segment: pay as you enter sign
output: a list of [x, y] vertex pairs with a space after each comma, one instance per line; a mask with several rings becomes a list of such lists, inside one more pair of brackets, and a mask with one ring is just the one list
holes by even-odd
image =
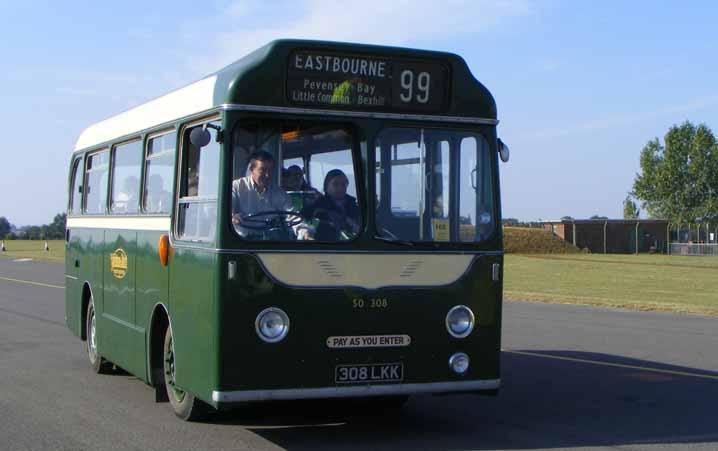
[[411, 339], [408, 335], [372, 335], [370, 336], [333, 336], [327, 338], [327, 346], [330, 348], [366, 348], [389, 347], [405, 347], [410, 345]]

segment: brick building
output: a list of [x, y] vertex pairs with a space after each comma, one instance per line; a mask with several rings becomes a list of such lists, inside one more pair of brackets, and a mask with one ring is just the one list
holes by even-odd
[[667, 220], [650, 220], [646, 219], [624, 220], [616, 220], [590, 219], [588, 220], [570, 220], [548, 221], [543, 223], [544, 228], [564, 240], [582, 249], [588, 249], [593, 253], [610, 253], [667, 252], [669, 223]]

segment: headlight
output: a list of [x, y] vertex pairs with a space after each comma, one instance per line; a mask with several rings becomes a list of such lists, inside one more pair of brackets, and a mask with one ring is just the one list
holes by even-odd
[[256, 331], [259, 337], [266, 342], [273, 343], [281, 341], [288, 334], [290, 323], [287, 314], [279, 308], [272, 307], [266, 309], [259, 313], [255, 322]]
[[468, 356], [464, 353], [456, 353], [450, 357], [449, 362], [450, 367], [455, 373], [460, 375], [465, 373], [469, 369], [470, 360]]
[[450, 335], [457, 338], [463, 338], [467, 336], [472, 332], [474, 325], [474, 315], [470, 308], [463, 305], [459, 305], [452, 308], [448, 313], [446, 317], [446, 326]]

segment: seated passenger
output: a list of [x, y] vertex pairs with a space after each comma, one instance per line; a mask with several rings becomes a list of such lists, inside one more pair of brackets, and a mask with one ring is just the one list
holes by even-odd
[[348, 179], [344, 172], [338, 169], [333, 169], [326, 174], [323, 187], [325, 193], [314, 204], [311, 209], [311, 214], [320, 221], [317, 229], [316, 238], [325, 241], [345, 240], [358, 233], [360, 229], [360, 212], [355, 198], [347, 194]]
[[[249, 175], [234, 180], [232, 184], [232, 222], [242, 237], [261, 238], [262, 231], [251, 228], [262, 224], [265, 219], [271, 219], [271, 216], [257, 218], [257, 220], [246, 220], [246, 216], [268, 211], [284, 211], [289, 212], [293, 211], [293, 204], [288, 195], [281, 189], [273, 185], [271, 179], [274, 167], [274, 157], [266, 151], [258, 151], [251, 154], [249, 158]], [[301, 240], [314, 239], [308, 226], [296, 216], [289, 215], [285, 218], [292, 223], [297, 223], [291, 226], [294, 235]], [[247, 221], [246, 227], [242, 226], [243, 219]]]
[[164, 184], [162, 176], [158, 174], [154, 174], [150, 176], [146, 196], [146, 211], [149, 213], [169, 213], [171, 210], [171, 194], [164, 189]]
[[320, 193], [306, 182], [302, 168], [297, 165], [293, 165], [288, 168], [282, 170], [282, 188], [289, 194], [296, 209], [300, 211], [305, 210], [313, 205], [314, 201], [320, 196]]
[[301, 167], [297, 165], [293, 165], [286, 169], [286, 180], [283, 187], [286, 191], [308, 191], [313, 192], [319, 194], [316, 189], [310, 186], [305, 180], [303, 171]]
[[122, 213], [137, 213], [138, 207], [139, 178], [135, 176], [129, 176], [124, 181], [122, 189], [117, 194], [113, 200], [113, 212]]

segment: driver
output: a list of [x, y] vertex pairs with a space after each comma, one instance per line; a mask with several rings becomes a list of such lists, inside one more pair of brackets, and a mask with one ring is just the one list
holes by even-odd
[[[232, 221], [242, 237], [247, 237], [253, 234], [252, 230], [242, 227], [242, 218], [248, 215], [271, 211], [285, 211], [290, 212], [294, 209], [290, 197], [281, 189], [270, 183], [275, 163], [273, 156], [268, 152], [260, 150], [253, 153], [249, 156], [249, 175], [234, 180], [232, 184]], [[310, 229], [303, 221], [291, 227], [298, 240], [309, 240], [313, 239]], [[290, 216], [286, 218], [290, 222], [297, 222], [298, 218], [294, 216]], [[256, 225], [258, 221], [251, 221], [251, 225]], [[247, 220], [247, 225], [250, 225], [250, 220]]]

